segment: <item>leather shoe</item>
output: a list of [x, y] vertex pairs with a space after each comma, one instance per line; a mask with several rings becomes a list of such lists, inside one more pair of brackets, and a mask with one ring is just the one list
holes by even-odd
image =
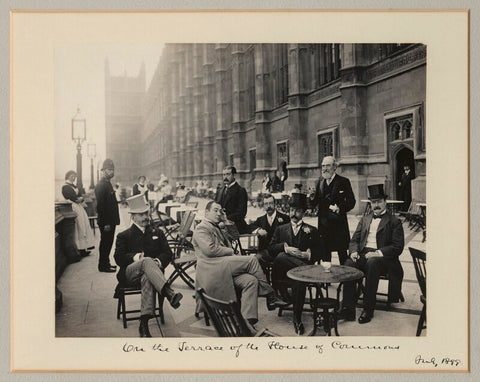
[[355, 321], [356, 317], [356, 313], [354, 308], [350, 308], [344, 307], [338, 312], [337, 317], [339, 319], [343, 319], [347, 321]]
[[305, 330], [304, 326], [302, 322], [296, 322], [294, 321], [293, 323], [295, 331], [296, 334], [303, 335]]
[[152, 337], [151, 333], [149, 332], [148, 321], [146, 320], [141, 320], [140, 322], [139, 331], [140, 337]]
[[180, 305], [180, 301], [183, 297], [182, 293], [177, 293], [167, 285], [165, 285], [162, 290], [162, 294], [169, 302], [172, 307], [172, 308], [177, 309]]
[[290, 303], [285, 301], [280, 298], [273, 292], [266, 296], [266, 301], [267, 309], [270, 311], [277, 309], [275, 308], [285, 307], [289, 305], [290, 305]]
[[373, 313], [374, 312], [370, 313], [365, 310], [363, 310], [358, 320], [359, 323], [362, 324], [370, 322], [373, 317]]
[[112, 266], [110, 265], [105, 267], [100, 267], [97, 269], [101, 272], [111, 273], [116, 272], [116, 266]]

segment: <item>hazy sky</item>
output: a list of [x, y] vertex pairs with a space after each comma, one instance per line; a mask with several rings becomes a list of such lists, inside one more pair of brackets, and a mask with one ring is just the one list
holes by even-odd
[[[97, 151], [97, 156], [95, 160], [95, 172], [96, 162], [105, 160], [105, 78], [104, 74], [105, 64], [105, 59], [108, 58], [111, 75], [137, 76], [142, 62], [145, 62], [147, 89], [155, 70], [162, 52], [163, 44], [133, 45], [68, 44], [56, 46], [55, 51], [55, 144], [55, 176], [57, 180], [62, 179], [68, 170], [76, 170], [76, 145], [71, 138], [71, 119], [76, 113], [77, 108], [81, 108], [81, 113], [86, 120], [87, 134], [87, 141], [91, 140], [96, 143]], [[88, 188], [90, 181], [90, 159], [87, 155], [87, 142], [84, 142], [82, 150], [83, 178], [84, 187]]]

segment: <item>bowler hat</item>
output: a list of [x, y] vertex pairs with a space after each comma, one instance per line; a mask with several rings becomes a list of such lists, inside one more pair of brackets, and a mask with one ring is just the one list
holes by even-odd
[[289, 203], [290, 207], [299, 208], [306, 210], [307, 208], [307, 198], [306, 194], [302, 193], [292, 193], [291, 196]]
[[113, 170], [114, 170], [114, 164], [112, 160], [108, 158], [106, 159], [105, 159], [102, 166], [102, 170], [108, 169]]
[[384, 191], [383, 184], [374, 184], [376, 185], [372, 185], [368, 186], [369, 196], [369, 198], [370, 200], [375, 199], [385, 199], [389, 196], [384, 193]]
[[135, 213], [143, 213], [148, 211], [149, 209], [149, 205], [145, 198], [144, 194], [138, 194], [133, 196], [126, 199], [128, 206], [128, 212], [132, 214]]

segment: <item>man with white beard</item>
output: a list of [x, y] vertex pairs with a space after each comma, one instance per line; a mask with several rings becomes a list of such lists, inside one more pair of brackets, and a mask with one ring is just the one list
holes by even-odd
[[337, 251], [339, 258], [340, 264], [344, 264], [347, 258], [347, 249], [350, 241], [350, 237], [347, 214], [354, 207], [356, 202], [349, 179], [340, 175], [336, 174], [337, 164], [335, 160], [332, 156], [327, 156], [323, 158], [321, 169], [321, 177], [316, 183], [315, 191], [311, 199], [313, 204], [318, 206], [318, 231], [325, 241], [326, 247], [326, 257], [322, 260], [331, 261], [331, 251]]

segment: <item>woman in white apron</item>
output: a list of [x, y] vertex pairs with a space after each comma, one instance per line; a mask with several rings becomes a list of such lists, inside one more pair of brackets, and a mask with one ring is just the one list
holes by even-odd
[[85, 256], [89, 254], [89, 250], [94, 249], [95, 240], [89, 221], [87, 214], [83, 206], [83, 197], [78, 195], [78, 190], [75, 183], [77, 176], [76, 172], [71, 170], [66, 173], [65, 178], [65, 184], [62, 188], [62, 194], [64, 198], [72, 202], [72, 209], [77, 215], [75, 222], [75, 242], [80, 253], [80, 255]]

